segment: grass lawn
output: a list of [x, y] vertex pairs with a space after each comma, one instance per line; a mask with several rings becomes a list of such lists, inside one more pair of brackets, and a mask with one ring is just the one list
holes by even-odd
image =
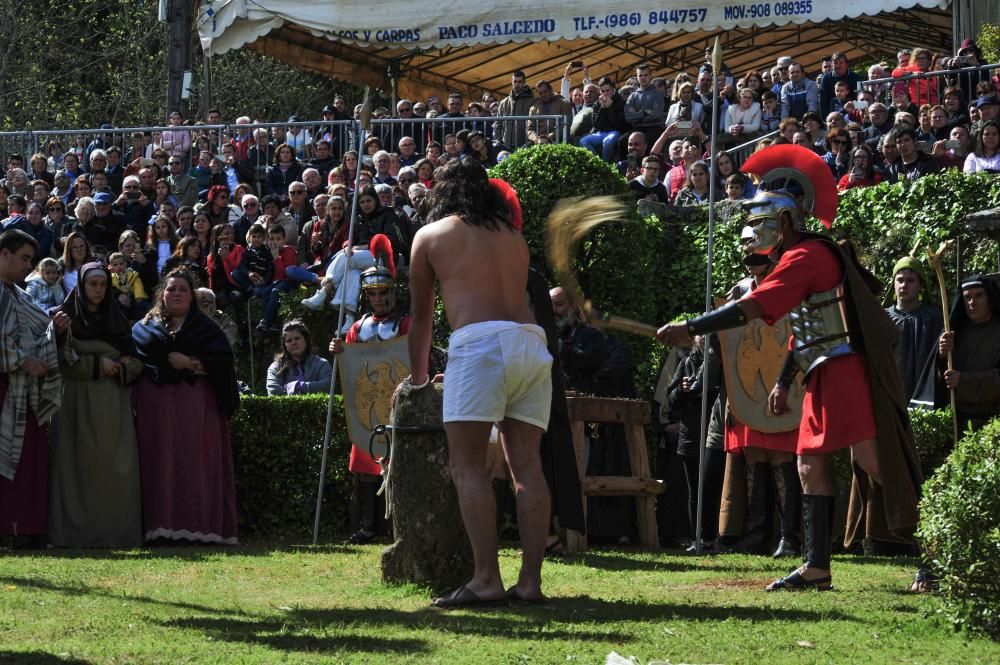
[[[551, 603], [538, 607], [446, 612], [428, 608], [428, 592], [413, 586], [383, 586], [379, 576], [380, 546], [312, 548], [245, 546], [238, 549], [164, 548], [127, 552], [83, 551], [9, 552], [0, 556], [0, 662], [51, 663], [403, 663], [601, 663], [611, 650], [644, 662], [656, 659], [678, 663], [962, 663], [1000, 663], [1000, 644], [957, 634], [937, 613], [938, 599], [904, 592], [913, 574], [913, 561], [836, 557], [833, 593], [764, 594], [761, 587], [788, 567], [768, 559], [740, 556], [693, 557], [628, 550], [598, 550], [545, 563], [544, 574]], [[518, 560], [516, 550], [503, 550], [501, 562], [506, 580], [513, 581]]]

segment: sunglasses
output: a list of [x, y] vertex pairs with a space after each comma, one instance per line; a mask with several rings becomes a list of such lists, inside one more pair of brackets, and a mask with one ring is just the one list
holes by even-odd
[[47, 211], [51, 212], [58, 211], [64, 211], [64, 207], [49, 207], [48, 206]]
[[247, 203], [243, 205], [244, 210], [245, 209], [250, 208], [256, 208], [258, 207], [258, 203]]

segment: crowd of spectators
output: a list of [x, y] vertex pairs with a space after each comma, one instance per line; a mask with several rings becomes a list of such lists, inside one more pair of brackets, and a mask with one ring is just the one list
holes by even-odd
[[[992, 71], [900, 78], [913, 74], [979, 64], [983, 57], [968, 39], [955, 58], [938, 57], [923, 49], [898, 53], [896, 66], [874, 65], [863, 79], [840, 52], [830, 55], [815, 78], [789, 56], [780, 57], [773, 68], [734, 78], [728, 68], [714, 73], [707, 59], [696, 75], [680, 72], [670, 81], [641, 64], [627, 81], [591, 80], [586, 66], [572, 63], [557, 86], [543, 79], [530, 88], [522, 71], [512, 73], [510, 94], [500, 100], [490, 93], [470, 103], [458, 92], [424, 101], [399, 100], [394, 112], [378, 107], [373, 116], [400, 121], [376, 126], [358, 152], [347, 98], [338, 95], [317, 124], [290, 117], [287, 126], [256, 127], [249, 117], [236, 118], [232, 135], [224, 134], [221, 114], [213, 109], [203, 123], [191, 123], [174, 111], [167, 130], [123, 136], [105, 125], [90, 143], [65, 150], [54, 141], [43, 154], [6, 154], [0, 174], [1, 230], [24, 230], [38, 245], [26, 285], [31, 300], [45, 312], [73, 311], [77, 340], [93, 340], [109, 360], [67, 371], [77, 399], [84, 399], [98, 376], [113, 379], [108, 399], [127, 413], [121, 386], [138, 378], [137, 355], [164, 377], [205, 379], [195, 384], [145, 376], [140, 388], [149, 399], [180, 400], [187, 389], [215, 394], [218, 410], [198, 415], [228, 458], [228, 432], [218, 412], [232, 412], [230, 349], [246, 350], [252, 335], [281, 336], [279, 356], [268, 375], [268, 391], [277, 394], [325, 389], [330, 367], [311, 350], [309, 330], [300, 322], [279, 321], [279, 298], [307, 286], [316, 292], [303, 303], [312, 310], [337, 304], [346, 289], [345, 330], [351, 326], [360, 298], [357, 275], [372, 262], [365, 248], [373, 234], [386, 234], [404, 276], [414, 234], [426, 221], [421, 203], [447, 162], [464, 157], [490, 167], [523, 146], [570, 140], [611, 163], [627, 178], [634, 197], [682, 207], [706, 203], [713, 179], [731, 201], [752, 197], [758, 184], [744, 177], [732, 152], [706, 152], [715, 102], [721, 146], [799, 144], [822, 155], [841, 190], [915, 178], [947, 168], [1000, 172], [997, 82]], [[593, 372], [612, 367], [623, 380], [606, 394], [635, 395], [624, 345], [588, 330], [563, 313], [564, 363], [580, 372], [569, 385], [583, 385]], [[140, 418], [131, 437], [148, 456], [129, 463], [151, 468], [170, 463], [157, 449], [163, 437], [178, 441], [198, 438], [192, 432]], [[213, 540], [235, 542], [234, 512], [230, 490], [211, 511]], [[988, 300], [984, 306], [962, 291], [968, 317], [976, 324], [993, 311], [992, 290], [981, 283], [968, 287]], [[109, 542], [137, 543], [139, 516], [128, 515], [128, 534], [111, 534]], [[904, 288], [893, 314], [901, 323], [918, 303]], [[164, 516], [148, 513], [143, 521], [162, 526], [146, 537], [176, 537]], [[203, 366], [193, 353], [210, 338], [219, 366]], [[345, 251], [356, 193], [355, 254], [349, 263]], [[251, 297], [260, 300], [263, 313], [255, 328], [244, 305]], [[77, 543], [80, 525], [65, 524], [56, 540]], [[149, 492], [169, 493], [168, 479], [152, 477]], [[231, 487], [231, 467], [223, 464], [214, 480]], [[632, 525], [620, 530], [608, 527], [608, 537], [631, 537]], [[940, 344], [941, 353], [955, 349], [954, 335]], [[190, 317], [198, 329], [172, 330]], [[282, 374], [286, 366], [300, 369], [294, 381]], [[129, 418], [112, 424], [131, 432]], [[628, 461], [604, 460], [610, 470]], [[935, 328], [922, 346], [934, 347]], [[990, 381], [977, 375], [979, 389]]]

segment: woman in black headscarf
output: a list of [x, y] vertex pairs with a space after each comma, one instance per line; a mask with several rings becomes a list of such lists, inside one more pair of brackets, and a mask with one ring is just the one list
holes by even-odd
[[146, 367], [132, 395], [136, 415], [142, 483], [143, 517], [146, 541], [161, 538], [225, 544], [237, 544], [236, 503], [229, 420], [239, 404], [231, 348], [221, 329], [194, 305], [194, 286], [190, 274], [182, 269], [165, 275], [149, 314], [131, 329], [139, 357]]
[[92, 262], [79, 267], [77, 285], [58, 309], [72, 318], [71, 331], [60, 361], [65, 386], [62, 407], [56, 417], [50, 466], [49, 539], [53, 545], [68, 547], [133, 547], [141, 544], [141, 514], [138, 451], [128, 385], [142, 373], [142, 364], [137, 358], [129, 324], [113, 295], [109, 273], [100, 263]]

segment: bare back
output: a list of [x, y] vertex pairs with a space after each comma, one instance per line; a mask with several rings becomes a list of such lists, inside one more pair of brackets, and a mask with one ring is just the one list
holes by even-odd
[[529, 261], [528, 247], [522, 235], [503, 226], [497, 231], [464, 223], [459, 217], [453, 215], [419, 229], [414, 245], [420, 244], [440, 286], [440, 291], [447, 317], [452, 330], [477, 322], [497, 320], [524, 323], [536, 323], [527, 301], [526, 290]]

